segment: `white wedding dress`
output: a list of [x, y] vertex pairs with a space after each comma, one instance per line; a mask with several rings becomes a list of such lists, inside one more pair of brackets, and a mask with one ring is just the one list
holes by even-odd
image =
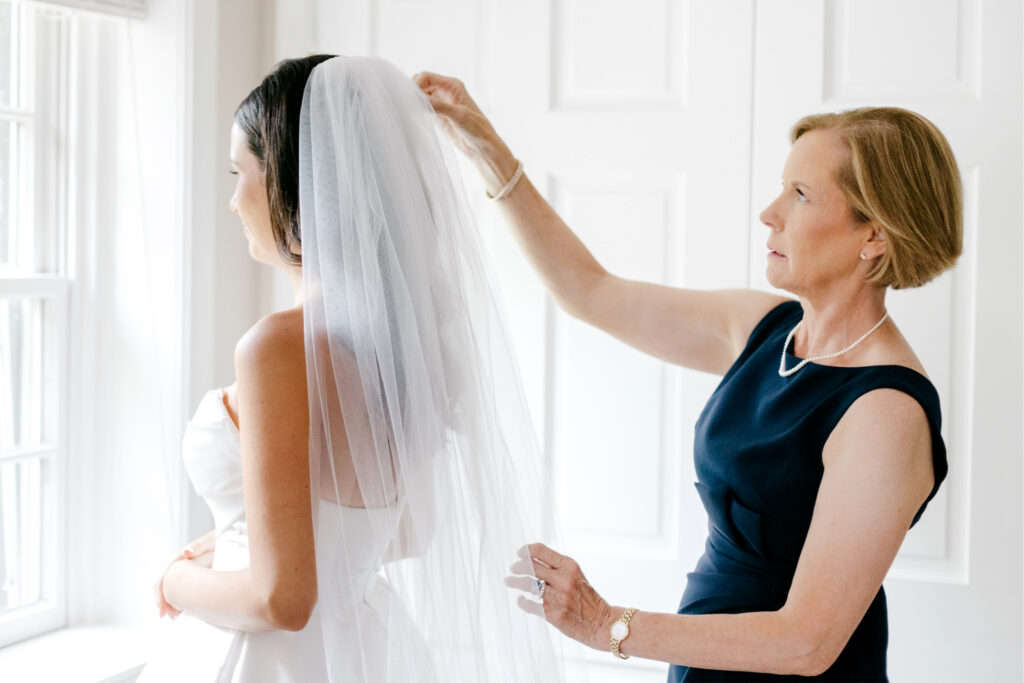
[[[306, 627], [300, 631], [245, 632], [215, 626], [184, 613], [165, 627], [153, 655], [137, 681], [148, 683], [170, 681], [261, 683], [315, 683], [328, 680], [326, 667], [349, 674], [342, 680], [363, 681], [388, 681], [386, 645], [388, 636], [386, 624], [408, 626], [406, 641], [414, 651], [408, 653], [429, 667], [429, 659], [413, 626], [381, 574], [382, 559], [392, 537], [378, 533], [381, 529], [396, 529], [395, 507], [368, 509], [345, 507], [320, 499], [318, 535], [336, 539], [343, 523], [346, 542], [344, 562], [328, 556], [318, 558], [321, 573], [326, 568], [351, 574], [345, 583], [355, 587], [354, 595], [362, 596], [348, 614], [338, 614], [339, 624], [327, 632], [353, 636], [337, 639], [325, 648], [320, 608], [315, 608]], [[248, 567], [249, 558], [243, 492], [239, 433], [224, 404], [224, 389], [215, 389], [205, 394], [185, 432], [183, 447], [184, 466], [196, 491], [208, 504], [215, 521], [216, 543], [212, 569], [229, 571]], [[325, 542], [321, 547], [329, 550], [334, 545]]]

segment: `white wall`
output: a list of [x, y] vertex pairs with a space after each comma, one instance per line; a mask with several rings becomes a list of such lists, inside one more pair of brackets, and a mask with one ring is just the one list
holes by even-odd
[[[763, 277], [765, 230], [756, 215], [774, 195], [788, 146], [787, 128], [804, 113], [890, 103], [923, 112], [947, 133], [965, 177], [965, 253], [957, 268], [922, 289], [890, 295], [891, 312], [920, 355], [940, 394], [951, 473], [919, 525], [910, 532], [885, 586], [890, 598], [890, 672], [901, 681], [1020, 680], [1021, 625], [1021, 270], [1021, 8], [1018, 0], [645, 0], [441, 0], [424, 4], [394, 0], [297, 0], [278, 7], [277, 45], [291, 55], [313, 50], [387, 57], [405, 71], [434, 70], [460, 77], [523, 162], [529, 175], [605, 264], [629, 276], [701, 288], [732, 286], [768, 287]], [[654, 602], [671, 611], [705, 535], [704, 516], [692, 488], [691, 426], [714, 382], [663, 367], [566, 318], [552, 307], [489, 210], [480, 219], [502, 282], [530, 401], [560, 492], [559, 504], [569, 509], [565, 547], [578, 556], [591, 581], [618, 604]], [[663, 680], [663, 667], [646, 671], [641, 660], [620, 667], [600, 656], [601, 669], [591, 668], [592, 680]], [[628, 495], [622, 517], [610, 518], [607, 499]]]
[[217, 254], [215, 296], [216, 306], [215, 363], [214, 386], [226, 386], [234, 381], [233, 351], [236, 341], [260, 316], [271, 310], [268, 294], [268, 283], [274, 271], [270, 268], [251, 259], [240, 219], [230, 211], [228, 204], [234, 190], [235, 178], [228, 173], [229, 140], [234, 111], [247, 94], [267, 75], [275, 62], [273, 38], [273, 0], [219, 0], [217, 95], [215, 123], [214, 167], [216, 171], [216, 201], [212, 240]]
[[[215, 387], [228, 385], [234, 382], [233, 350], [238, 339], [260, 316], [272, 309], [272, 269], [251, 259], [238, 217], [228, 208], [236, 178], [228, 173], [230, 132], [236, 107], [269, 71], [273, 63], [273, 0], [221, 0], [196, 4], [192, 91], [193, 95], [190, 190], [193, 195], [190, 278], [190, 369], [185, 411], [190, 416], [204, 393]], [[187, 486], [187, 535], [191, 538], [206, 532], [212, 525], [212, 518], [205, 504]]]

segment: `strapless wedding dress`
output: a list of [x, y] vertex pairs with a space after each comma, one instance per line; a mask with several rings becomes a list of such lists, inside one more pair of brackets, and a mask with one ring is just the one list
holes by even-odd
[[[354, 594], [363, 597], [347, 611], [330, 616], [339, 622], [330, 632], [344, 637], [325, 645], [321, 606], [316, 606], [306, 627], [300, 631], [245, 632], [215, 626], [184, 613], [163, 627], [156, 649], [138, 680], [142, 683], [173, 681], [260, 683], [265, 682], [312, 683], [328, 680], [327, 669], [344, 673], [343, 681], [387, 681], [387, 624], [394, 628], [397, 622], [412, 635], [417, 633], [380, 571], [391, 535], [379, 533], [383, 529], [395, 530], [397, 523], [393, 509], [367, 509], [342, 506], [320, 499], [318, 533], [324, 538], [337, 539], [343, 524], [346, 542], [345, 558], [318, 557], [319, 567], [350, 573]], [[203, 397], [185, 432], [183, 447], [184, 466], [196, 491], [208, 505], [214, 518], [217, 535], [212, 569], [229, 571], [248, 567], [249, 558], [238, 431], [224, 405], [224, 389], [214, 389]], [[418, 641], [407, 656], [427, 657]], [[336, 548], [336, 543], [316, 544], [321, 548]]]

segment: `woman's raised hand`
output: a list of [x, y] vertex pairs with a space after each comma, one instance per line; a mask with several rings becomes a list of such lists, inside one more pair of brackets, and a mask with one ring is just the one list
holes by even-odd
[[510, 568], [515, 575], [506, 579], [507, 585], [538, 597], [537, 578], [545, 582], [541, 604], [520, 595], [518, 605], [526, 611], [543, 617], [567, 636], [595, 649], [604, 650], [608, 648], [610, 627], [615, 620], [613, 609], [595, 590], [586, 579], [579, 566], [572, 558], [560, 554], [541, 543], [527, 545], [520, 553], [521, 559]]
[[467, 91], [464, 84], [458, 79], [428, 72], [421, 72], [413, 75], [413, 81], [427, 96], [442, 125], [456, 147], [476, 165], [484, 179], [489, 191], [493, 193], [502, 187], [515, 172], [517, 161]]

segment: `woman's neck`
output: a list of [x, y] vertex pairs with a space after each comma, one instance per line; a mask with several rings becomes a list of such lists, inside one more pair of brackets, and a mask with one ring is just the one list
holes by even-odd
[[803, 320], [794, 338], [793, 354], [804, 358], [837, 352], [852, 344], [874, 326], [885, 315], [885, 288], [865, 286], [852, 297], [811, 299], [800, 297], [803, 310]]

